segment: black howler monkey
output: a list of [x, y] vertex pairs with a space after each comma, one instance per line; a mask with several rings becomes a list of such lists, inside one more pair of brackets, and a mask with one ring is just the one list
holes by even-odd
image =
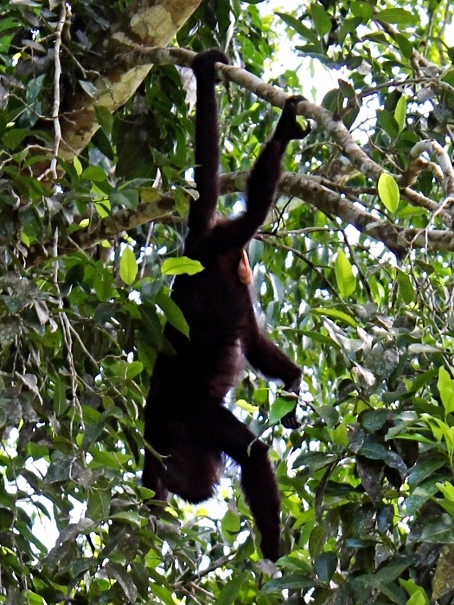
[[[280, 174], [281, 159], [290, 140], [303, 138], [309, 133], [296, 120], [297, 97], [288, 98], [273, 135], [259, 155], [248, 180], [246, 210], [239, 217], [229, 220], [215, 214], [219, 191], [219, 140], [215, 85], [215, 62], [229, 63], [222, 51], [214, 49], [196, 55], [192, 66], [197, 80], [197, 97], [195, 127], [195, 177], [199, 198], [191, 203], [184, 252], [189, 257], [200, 261], [205, 270], [193, 276], [182, 275], [175, 278], [172, 297], [184, 314], [190, 329], [189, 339], [167, 323], [165, 334], [177, 354], [160, 353], [156, 361], [145, 408], [145, 440], [164, 458], [162, 463], [149, 451], [145, 452], [143, 485], [155, 491], [157, 500], [165, 500], [170, 491], [195, 504], [212, 496], [225, 453], [240, 465], [242, 489], [261, 534], [261, 547], [265, 557], [275, 561], [279, 555], [279, 498], [277, 485], [267, 453], [268, 447], [262, 442], [222, 404], [227, 392], [235, 385], [242, 357], [267, 377], [281, 379], [286, 390], [298, 394], [302, 371], [261, 333], [256, 320], [248, 287], [247, 262], [244, 257], [244, 248], [263, 223], [272, 204]], [[293, 411], [282, 423], [292, 428], [298, 425]]]

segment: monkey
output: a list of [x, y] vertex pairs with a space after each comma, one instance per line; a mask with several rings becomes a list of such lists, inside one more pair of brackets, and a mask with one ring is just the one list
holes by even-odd
[[[265, 145], [253, 167], [247, 183], [245, 212], [232, 219], [221, 218], [216, 212], [219, 189], [219, 131], [215, 90], [215, 63], [228, 64], [228, 59], [221, 50], [213, 49], [197, 54], [192, 66], [197, 82], [197, 94], [195, 124], [195, 164], [194, 175], [199, 197], [191, 202], [184, 248], [185, 255], [200, 262], [205, 269], [194, 275], [178, 275], [173, 283], [172, 298], [182, 311], [189, 326], [189, 338], [168, 323], [164, 335], [173, 349], [173, 355], [161, 350], [156, 361], [145, 406], [145, 441], [163, 457], [161, 461], [146, 448], [142, 483], [155, 492], [155, 499], [166, 500], [169, 491], [192, 503], [202, 502], [213, 495], [225, 454], [241, 467], [241, 487], [261, 535], [261, 547], [264, 557], [275, 561], [279, 556], [280, 529], [279, 522], [280, 501], [276, 480], [268, 456], [268, 446], [257, 438], [248, 427], [223, 405], [226, 394], [236, 383], [242, 357], [267, 377], [281, 379], [286, 390], [298, 394], [302, 371], [262, 333], [255, 317], [249, 286], [252, 276], [245, 247], [266, 219], [275, 195], [280, 175], [282, 158], [289, 141], [306, 137], [311, 128], [303, 129], [296, 119], [296, 105], [303, 97], [288, 97], [273, 135]], [[283, 419], [283, 424], [291, 428], [298, 425], [294, 410]]]

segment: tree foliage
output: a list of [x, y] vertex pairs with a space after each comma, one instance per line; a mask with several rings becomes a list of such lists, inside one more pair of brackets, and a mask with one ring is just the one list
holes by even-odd
[[[171, 604], [380, 604], [417, 605], [454, 603], [454, 359], [453, 202], [454, 53], [451, 3], [446, 0], [369, 1], [329, 0], [274, 5], [254, 0], [166, 0], [42, 2], [25, 0], [2, 3], [0, 9], [0, 548], [0, 603], [44, 605]], [[235, 67], [221, 69], [229, 88], [219, 96], [223, 157], [221, 214], [239, 210], [246, 172], [269, 134], [287, 92], [306, 95], [298, 110], [315, 125], [304, 146], [292, 143], [274, 212], [249, 248], [259, 314], [276, 341], [304, 370], [300, 411], [304, 427], [289, 434], [278, 425], [288, 403], [285, 394], [246, 368], [241, 384], [227, 403], [269, 444], [282, 496], [282, 556], [275, 567], [260, 561], [252, 518], [241, 496], [236, 468], [227, 463], [217, 500], [192, 508], [175, 497], [157, 519], [144, 504], [151, 494], [140, 486], [143, 401], [157, 352], [164, 346], [162, 327], [167, 320], [187, 332], [185, 319], [170, 297], [172, 273], [198, 269], [189, 259], [179, 259], [187, 207], [196, 196], [191, 182], [194, 86], [189, 67], [193, 52], [214, 46], [226, 48]]]

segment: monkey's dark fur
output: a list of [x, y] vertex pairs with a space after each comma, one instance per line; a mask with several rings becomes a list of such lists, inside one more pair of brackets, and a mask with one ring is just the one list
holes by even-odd
[[[251, 365], [267, 377], [281, 379], [286, 390], [298, 393], [302, 371], [289, 359], [260, 331], [255, 318], [249, 288], [238, 278], [238, 268], [244, 248], [263, 223], [272, 204], [280, 174], [281, 159], [290, 140], [303, 138], [309, 133], [297, 123], [295, 106], [300, 98], [288, 99], [272, 137], [265, 145], [251, 172], [247, 186], [247, 207], [243, 214], [231, 220], [224, 219], [215, 214], [218, 195], [219, 141], [215, 86], [215, 62], [229, 63], [223, 51], [213, 49], [197, 55], [192, 66], [198, 83], [195, 129], [195, 179], [200, 197], [191, 203], [184, 254], [201, 262], [205, 270], [193, 276], [183, 275], [175, 279], [172, 297], [182, 311], [190, 327], [189, 339], [168, 324], [164, 330], [177, 355], [159, 354], [152, 377], [145, 410], [145, 438], [154, 449], [165, 457], [162, 463], [146, 450], [142, 484], [156, 492], [156, 499], [165, 500], [170, 491], [195, 504], [212, 496], [222, 464], [223, 453], [240, 465], [242, 489], [261, 534], [261, 548], [265, 557], [275, 561], [279, 555], [279, 498], [277, 484], [267, 453], [268, 447], [262, 442], [222, 404], [227, 393], [235, 384], [243, 354]], [[284, 423], [292, 428], [297, 423], [294, 412], [289, 414]]]

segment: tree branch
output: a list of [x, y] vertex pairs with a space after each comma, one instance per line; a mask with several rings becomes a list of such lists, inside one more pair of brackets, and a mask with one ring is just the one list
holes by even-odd
[[[89, 84], [98, 92], [91, 96], [81, 88], [77, 89], [76, 94], [69, 100], [68, 107], [61, 122], [62, 126], [62, 138], [59, 154], [63, 159], [70, 160], [81, 152], [89, 142], [99, 126], [96, 120], [95, 111], [96, 106], [102, 106], [111, 111], [115, 111], [129, 100], [150, 70], [151, 62], [138, 66], [119, 65], [114, 56], [139, 44], [166, 46], [200, 4], [202, 0], [135, 0], [128, 5], [118, 21], [111, 26], [106, 35], [93, 50], [97, 60], [91, 71], [92, 79]], [[105, 70], [100, 73], [100, 65]]]
[[[359, 202], [352, 202], [340, 194], [326, 187], [312, 177], [287, 172], [282, 175], [279, 185], [279, 193], [299, 198], [312, 205], [326, 214], [338, 216], [344, 221], [352, 225], [364, 235], [381, 242], [399, 257], [404, 257], [412, 248], [424, 248], [434, 251], [454, 251], [454, 235], [452, 231], [406, 228], [379, 219], [362, 208]], [[171, 195], [163, 195], [151, 203], [140, 203], [137, 210], [122, 209], [101, 220], [95, 232], [82, 229], [72, 234], [71, 239], [58, 248], [59, 256], [70, 253], [78, 249], [87, 250], [93, 247], [103, 240], [112, 238], [151, 221], [160, 221], [171, 216], [175, 209], [175, 201]], [[248, 172], [244, 171], [221, 175], [221, 194], [233, 193], [244, 191]], [[29, 248], [26, 260], [27, 268], [54, 259], [53, 242], [48, 247], [35, 244]]]
[[[305, 100], [298, 104], [297, 111], [300, 115], [316, 121], [318, 125], [323, 131], [328, 133], [341, 148], [344, 154], [357, 169], [368, 178], [376, 181], [385, 170], [370, 158], [355, 141], [351, 134], [341, 120], [336, 118], [329, 110]], [[288, 94], [276, 87], [265, 83], [261, 79], [241, 68], [233, 66], [218, 64], [217, 74], [227, 80], [233, 82], [248, 90], [274, 106], [283, 107]], [[136, 46], [134, 51], [124, 54], [121, 59], [128, 66], [151, 62], [158, 64], [175, 64], [181, 66], [190, 67], [195, 56], [194, 52], [179, 48], [175, 49], [147, 48]], [[413, 204], [424, 208], [438, 215], [446, 225], [452, 226], [452, 218], [441, 205], [409, 189], [408, 185], [415, 180], [415, 166], [419, 161], [418, 168], [423, 165], [421, 160], [414, 159], [415, 163], [403, 176], [395, 175], [396, 180], [403, 189], [403, 196]], [[431, 150], [444, 164], [441, 168], [444, 175], [448, 175], [445, 158], [448, 156], [434, 140], [431, 144]], [[444, 181], [446, 195], [450, 197], [452, 190], [452, 176], [449, 181]], [[422, 148], [415, 147], [413, 152], [414, 156], [419, 155], [427, 149], [427, 143]], [[438, 145], [436, 150], [434, 144]]]

